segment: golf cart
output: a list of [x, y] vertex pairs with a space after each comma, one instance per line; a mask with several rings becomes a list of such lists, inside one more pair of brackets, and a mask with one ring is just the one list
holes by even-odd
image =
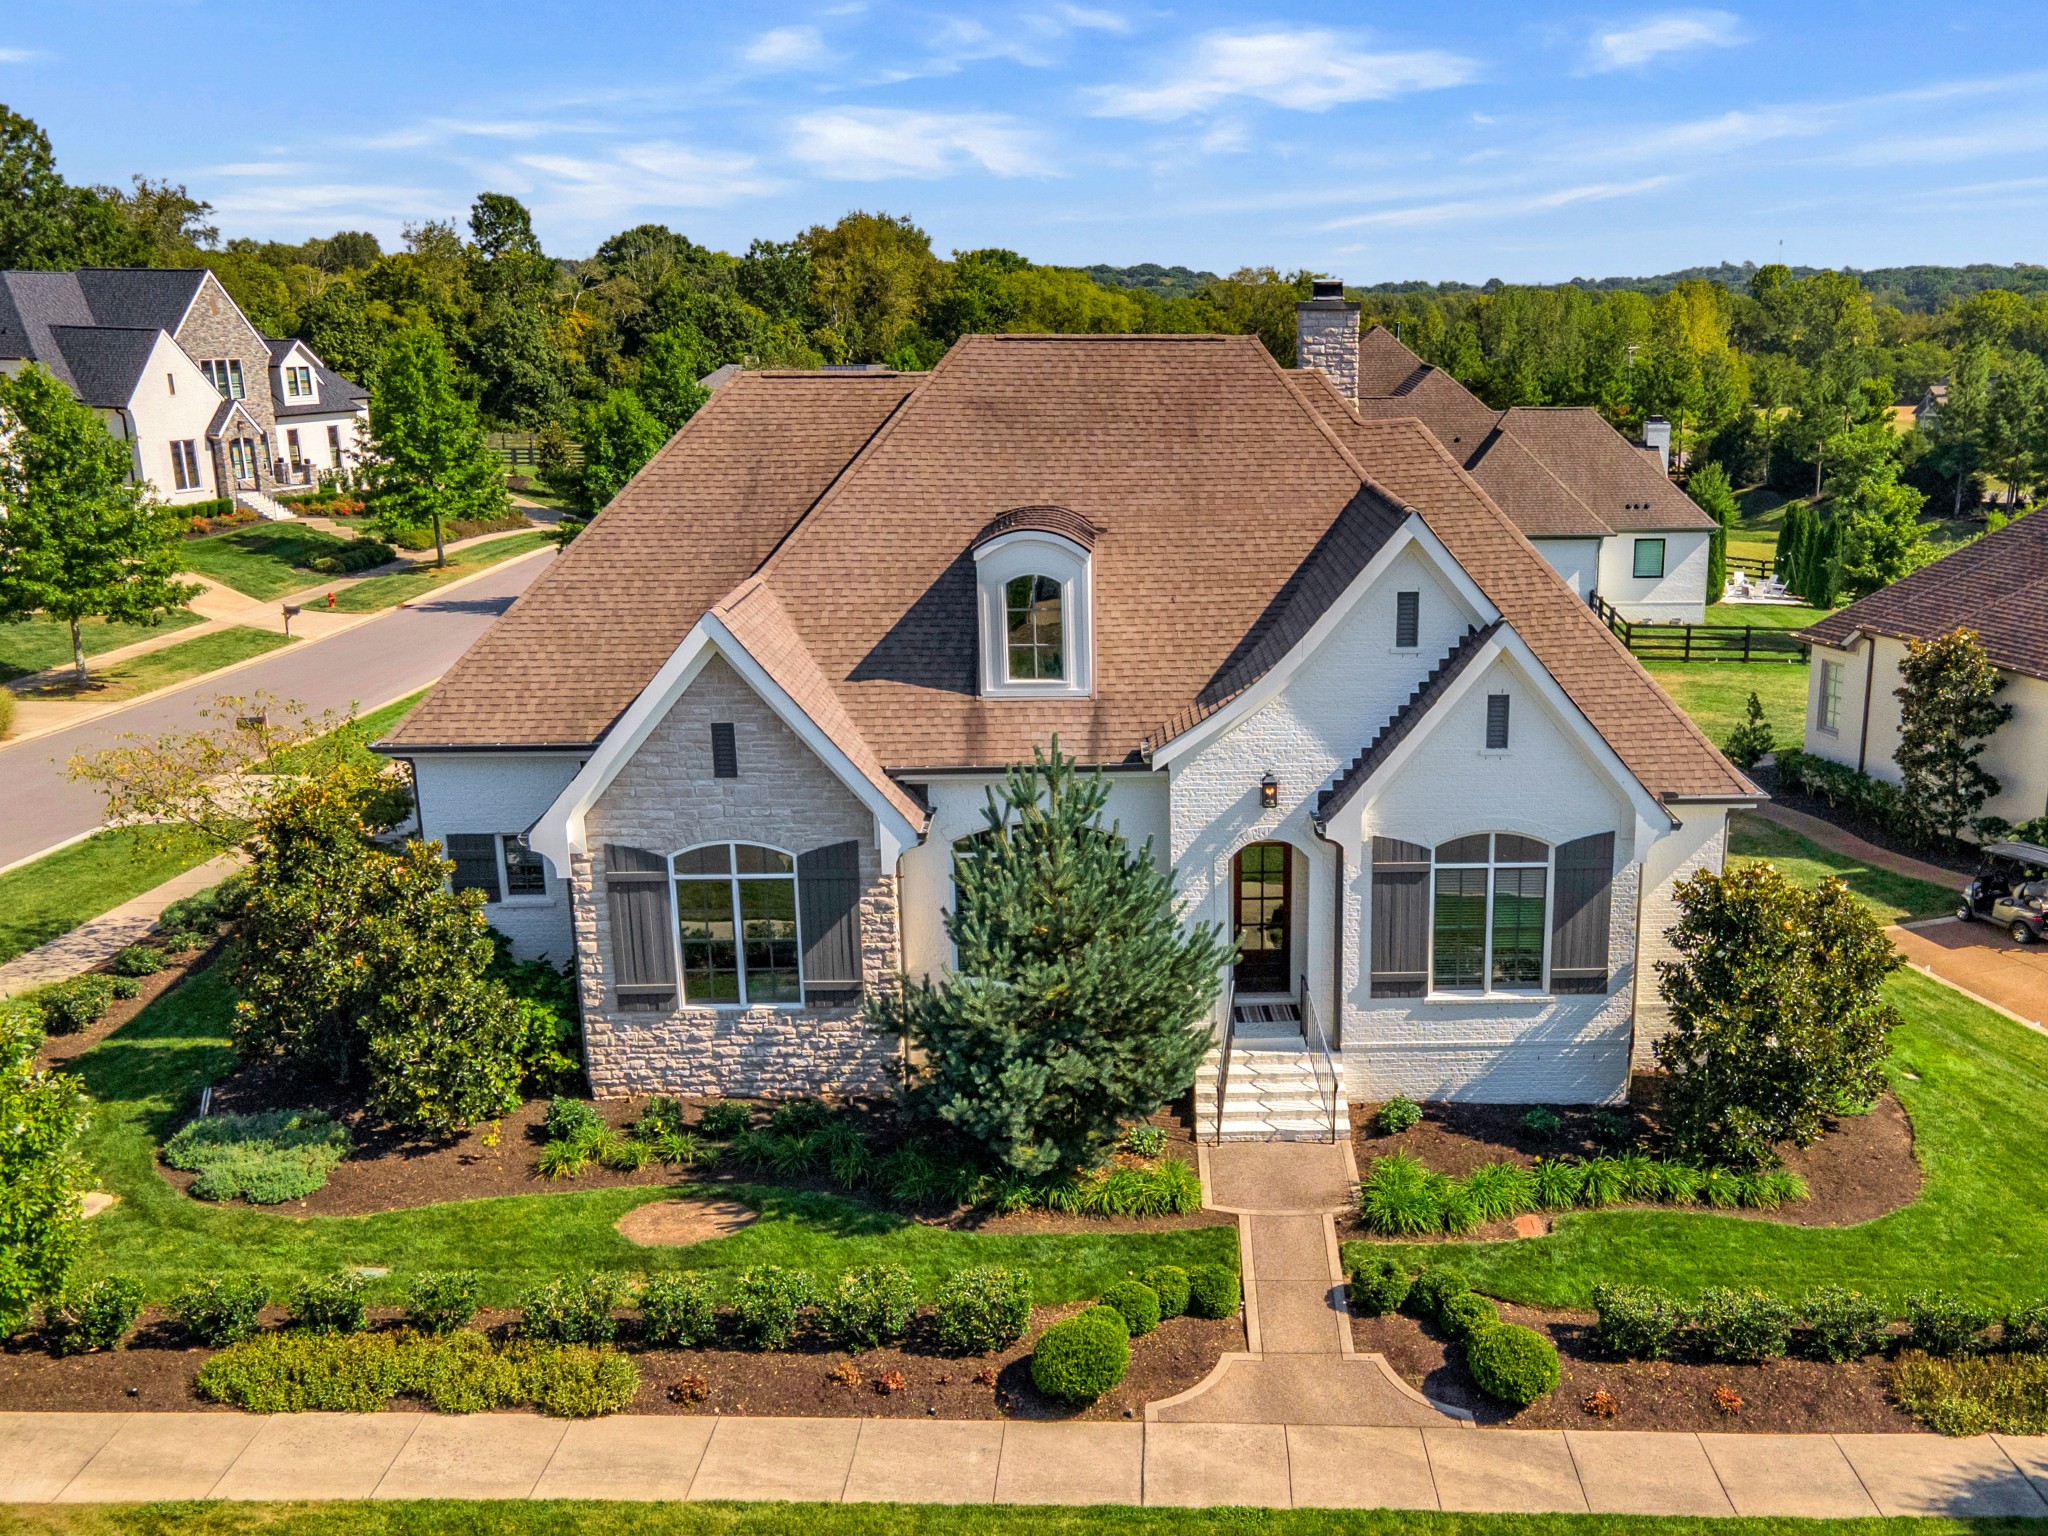
[[2001, 842], [1984, 846], [1978, 873], [1963, 893], [1955, 915], [1964, 922], [1982, 919], [2007, 929], [2016, 943], [2029, 944], [2048, 940], [2048, 936], [2048, 849], [2031, 843]]

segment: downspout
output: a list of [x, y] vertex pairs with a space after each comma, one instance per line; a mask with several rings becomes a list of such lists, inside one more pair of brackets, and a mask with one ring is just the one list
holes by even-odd
[[1335, 862], [1335, 883], [1333, 895], [1335, 945], [1332, 952], [1332, 996], [1329, 1016], [1332, 1021], [1332, 1043], [1341, 1058], [1344, 1047], [1343, 976], [1342, 958], [1344, 951], [1346, 906], [1344, 871], [1345, 861], [1343, 845], [1327, 836], [1324, 822], [1318, 817], [1310, 816], [1309, 824], [1316, 837], [1332, 849]]
[[1866, 685], [1862, 711], [1857, 768], [1859, 775], [1866, 773], [1867, 744], [1868, 729], [1873, 692], [1876, 657], [1875, 634], [1867, 637], [1866, 668]]

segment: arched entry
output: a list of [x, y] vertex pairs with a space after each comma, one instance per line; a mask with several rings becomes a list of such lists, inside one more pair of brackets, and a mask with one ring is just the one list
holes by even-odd
[[1292, 848], [1284, 842], [1250, 844], [1238, 853], [1233, 864], [1233, 934], [1240, 952], [1234, 981], [1237, 995], [1291, 992], [1291, 915], [1289, 895], [1292, 873]]

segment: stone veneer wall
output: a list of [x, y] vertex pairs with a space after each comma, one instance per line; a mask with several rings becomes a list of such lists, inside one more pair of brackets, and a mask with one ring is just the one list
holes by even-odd
[[1321, 370], [1345, 398], [1354, 401], [1358, 398], [1359, 379], [1360, 306], [1349, 302], [1311, 301], [1297, 305], [1297, 367]]
[[1654, 962], [1678, 958], [1667, 934], [1680, 918], [1675, 896], [1675, 884], [1702, 868], [1723, 869], [1727, 850], [1727, 829], [1725, 815], [1717, 828], [1682, 858], [1673, 871], [1648, 889], [1642, 901], [1642, 933], [1632, 1065], [1635, 1070], [1654, 1070], [1657, 1066], [1653, 1044], [1671, 1029], [1670, 1010], [1660, 991]]
[[[702, 842], [729, 839], [759, 842], [798, 853], [850, 838], [859, 842], [863, 892], [860, 909], [864, 982], [870, 994], [895, 987], [901, 965], [896, 880], [879, 862], [872, 814], [727, 664], [713, 658], [585, 818], [587, 853], [574, 860], [571, 883], [588, 1067], [593, 1092], [602, 1097], [655, 1092], [779, 1095], [886, 1091], [892, 1084], [901, 1044], [868, 1028], [859, 1009], [682, 1007], [667, 1013], [616, 1010], [612, 1005], [609, 920], [603, 889], [602, 851], [608, 841], [667, 854]], [[712, 772], [710, 727], [715, 722], [733, 723], [740, 771], [736, 779], [716, 779]]]
[[[243, 403], [268, 436], [267, 451], [259, 467], [258, 490], [268, 491], [273, 479], [271, 460], [279, 454], [274, 402], [271, 391], [269, 346], [259, 332], [244, 318], [214, 276], [206, 276], [184, 322], [174, 339], [196, 364], [210, 359], [233, 358], [241, 361], [246, 394]], [[224, 456], [216, 454], [222, 484], [231, 485]]]

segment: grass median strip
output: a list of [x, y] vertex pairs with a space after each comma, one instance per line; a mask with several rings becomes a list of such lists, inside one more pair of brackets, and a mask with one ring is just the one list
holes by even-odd
[[[0, 624], [0, 683], [70, 664], [73, 658], [69, 623], [40, 614], [23, 622]], [[149, 626], [90, 619], [81, 622], [81, 645], [88, 658], [203, 622], [202, 616], [186, 608], [168, 613], [158, 625]]]
[[204, 862], [211, 853], [195, 836], [169, 829], [122, 828], [105, 830], [0, 875], [0, 964], [47, 942]]
[[640, 1248], [612, 1225], [634, 1206], [676, 1196], [678, 1189], [649, 1186], [480, 1199], [369, 1216], [304, 1218], [202, 1204], [179, 1193], [157, 1172], [157, 1147], [189, 1113], [202, 1085], [230, 1069], [231, 992], [218, 966], [166, 993], [72, 1067], [96, 1102], [82, 1149], [119, 1204], [94, 1220], [90, 1270], [134, 1276], [159, 1301], [210, 1272], [251, 1271], [277, 1290], [352, 1265], [386, 1266], [401, 1281], [423, 1271], [471, 1269], [480, 1273], [484, 1302], [500, 1306], [537, 1281], [589, 1268], [655, 1272], [687, 1268], [709, 1273], [721, 1287], [749, 1267], [770, 1263], [808, 1271], [822, 1283], [848, 1269], [891, 1263], [905, 1266], [925, 1298], [959, 1269], [990, 1264], [1025, 1270], [1041, 1305], [1093, 1296], [1115, 1281], [1158, 1264], [1237, 1264], [1235, 1230], [1227, 1226], [1147, 1233], [981, 1235], [935, 1227], [843, 1197], [760, 1186], [715, 1186], [719, 1198], [741, 1198], [761, 1211], [762, 1219], [731, 1236], [676, 1251]]
[[1800, 886], [1810, 888], [1827, 876], [1838, 877], [1885, 922], [1899, 922], [1945, 915], [1955, 908], [1956, 892], [1934, 883], [1882, 869], [1825, 848], [1801, 834], [1759, 815], [1736, 812], [1730, 817], [1730, 865], [1738, 866], [1768, 860]]
[[553, 534], [537, 530], [492, 540], [458, 551], [444, 568], [422, 563], [411, 570], [368, 578], [336, 592], [335, 611], [352, 613], [372, 612], [417, 598], [441, 586], [505, 560], [521, 556], [553, 544]]
[[131, 698], [181, 683], [295, 643], [279, 632], [239, 626], [200, 635], [92, 672], [86, 689], [78, 690], [67, 675], [60, 680], [27, 691], [26, 697], [42, 699], [75, 699], [85, 702], [108, 702]]

